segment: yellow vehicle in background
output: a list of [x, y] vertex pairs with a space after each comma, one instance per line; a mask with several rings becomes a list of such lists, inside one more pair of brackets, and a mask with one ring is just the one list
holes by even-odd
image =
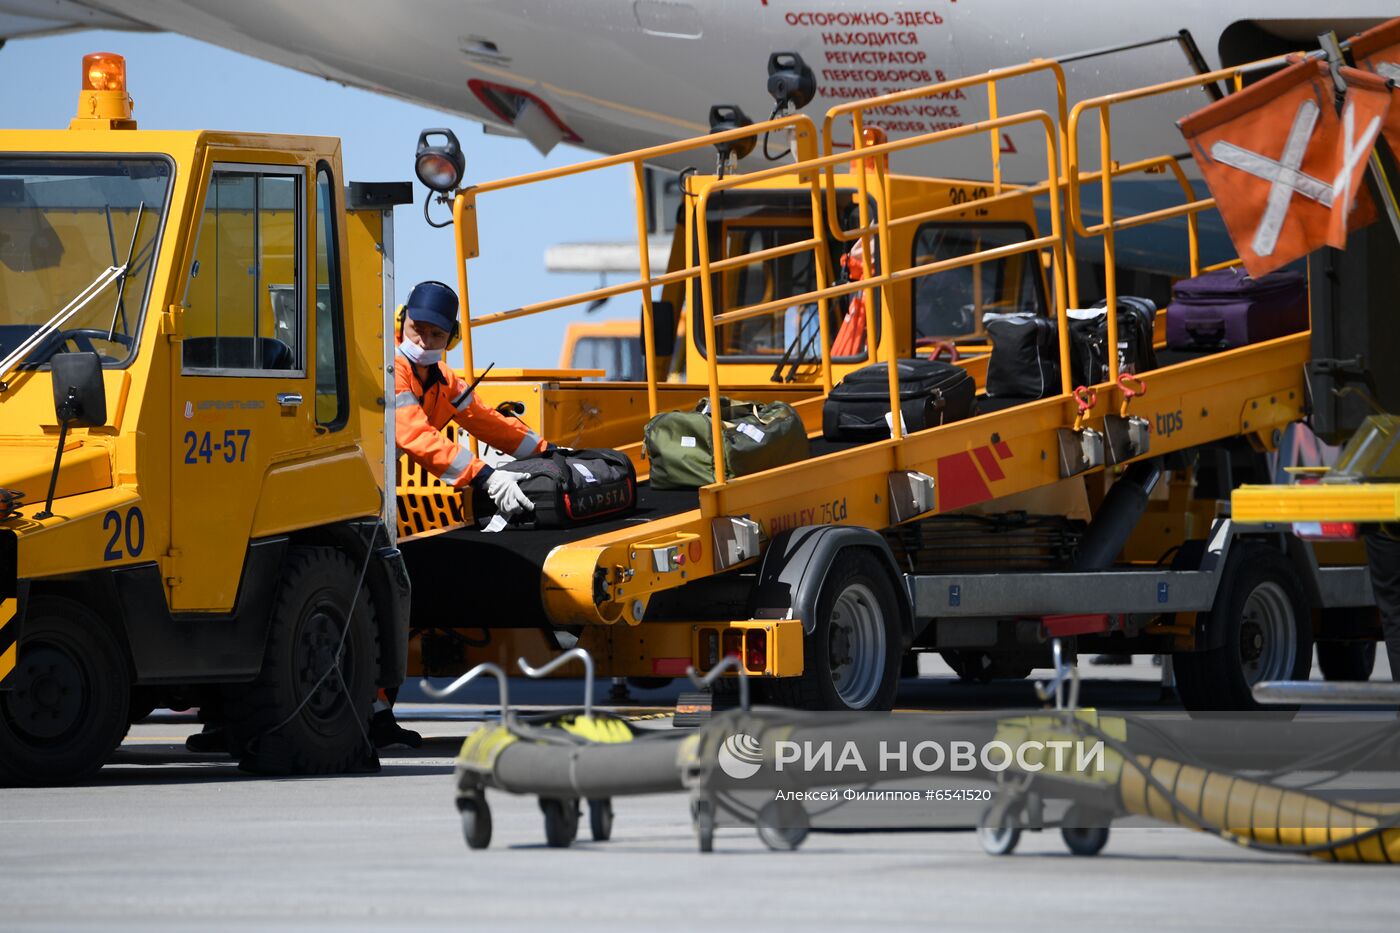
[[0, 782], [40, 783], [81, 778], [97, 770], [136, 719], [155, 706], [219, 706], [244, 764], [266, 771], [338, 772], [373, 760], [365, 731], [376, 689], [402, 682], [408, 588], [385, 488], [393, 441], [385, 433], [387, 296], [392, 296], [392, 206], [408, 186], [350, 186], [348, 207], [338, 139], [234, 133], [142, 131], [132, 119], [123, 59], [104, 53], [87, 57], [77, 117], [65, 131], [0, 131], [0, 483], [7, 505], [0, 520]]
[[639, 320], [612, 320], [573, 322], [566, 327], [559, 360], [560, 370], [598, 370], [601, 374], [596, 379], [639, 382], [645, 380], [645, 359], [642, 346], [642, 328]]

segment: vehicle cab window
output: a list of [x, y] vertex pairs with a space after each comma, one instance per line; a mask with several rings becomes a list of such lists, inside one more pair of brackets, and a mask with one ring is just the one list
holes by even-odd
[[[983, 316], [988, 313], [1046, 313], [1036, 254], [1019, 254], [922, 276], [913, 282], [913, 320], [915, 345], [926, 345], [936, 339], [972, 338], [983, 333]], [[926, 224], [917, 231], [914, 244], [913, 265], [925, 265], [1031, 239], [1032, 230], [1021, 224]]]
[[135, 357], [174, 171], [168, 158], [153, 157], [24, 156], [0, 158], [0, 361], [17, 354], [12, 364], [19, 370], [45, 369], [56, 352], [97, 352], [104, 368], [125, 367]]
[[331, 431], [342, 429], [348, 421], [348, 386], [347, 381], [344, 314], [340, 282], [339, 255], [335, 203], [336, 187], [329, 167], [322, 162], [317, 168], [315, 238], [315, 415], [317, 425]]
[[201, 374], [250, 376], [304, 374], [303, 343], [304, 324], [300, 202], [302, 176], [299, 171], [245, 166], [216, 166], [210, 180], [184, 302], [183, 372]]

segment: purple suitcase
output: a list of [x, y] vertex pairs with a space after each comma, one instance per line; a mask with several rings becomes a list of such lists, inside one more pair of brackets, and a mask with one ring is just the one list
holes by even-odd
[[1279, 271], [1254, 279], [1235, 267], [1206, 273], [1180, 282], [1174, 287], [1172, 301], [1166, 309], [1168, 347], [1177, 350], [1211, 350], [1230, 349], [1305, 330], [1308, 324], [1306, 280], [1302, 273], [1291, 271]]

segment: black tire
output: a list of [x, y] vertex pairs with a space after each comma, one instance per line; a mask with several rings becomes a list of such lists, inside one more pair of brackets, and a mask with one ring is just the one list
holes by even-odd
[[698, 849], [702, 853], [711, 853], [713, 849], [716, 824], [713, 805], [711, 801], [703, 799], [694, 802], [692, 806], [692, 819], [697, 838]]
[[817, 601], [815, 628], [804, 638], [804, 673], [800, 677], [777, 680], [768, 695], [778, 705], [814, 710], [887, 710], [892, 707], [897, 689], [903, 645], [897, 596], [886, 571], [874, 553], [860, 547], [841, 551], [829, 570]]
[[580, 813], [578, 799], [540, 798], [539, 805], [544, 817], [546, 844], [552, 848], [566, 848], [571, 846], [577, 835]]
[[367, 588], [355, 598], [357, 570], [347, 555], [330, 547], [294, 547], [288, 551], [273, 607], [262, 670], [255, 681], [226, 689], [224, 697], [230, 748], [246, 768], [263, 773], [322, 774], [344, 772], [376, 761], [368, 736], [380, 651], [374, 608]]
[[760, 838], [769, 849], [775, 851], [794, 851], [800, 846], [810, 832], [810, 818], [801, 803], [797, 801], [780, 801], [774, 800], [764, 805], [756, 816], [756, 829]]
[[126, 655], [111, 629], [94, 613], [81, 603], [55, 596], [37, 595], [29, 601], [10, 689], [0, 692], [0, 784], [45, 785], [82, 781], [96, 773], [128, 731], [131, 677]]
[[976, 829], [977, 840], [987, 855], [1002, 856], [1011, 854], [1019, 843], [1022, 830], [1015, 825], [1010, 813], [1002, 813], [997, 823], [993, 825], [992, 818], [993, 807], [990, 807], [980, 815]]
[[1062, 827], [1061, 832], [1062, 838], [1070, 852], [1077, 856], [1095, 856], [1104, 848], [1109, 839], [1110, 831], [1107, 827]]
[[1373, 641], [1359, 642], [1334, 642], [1319, 642], [1317, 646], [1318, 664], [1325, 679], [1329, 681], [1369, 681], [1373, 674], [1377, 651], [1377, 643]]
[[1105, 847], [1109, 839], [1112, 816], [1074, 803], [1066, 812], [1061, 830], [1062, 839], [1071, 853], [1077, 856], [1095, 856]]
[[1311, 669], [1313, 647], [1310, 614], [1294, 568], [1284, 555], [1270, 547], [1237, 541], [1207, 624], [1224, 636], [1220, 647], [1202, 651], [1176, 653], [1173, 660], [1177, 691], [1187, 711], [1233, 711], [1266, 710], [1284, 713], [1296, 711], [1296, 707], [1257, 704], [1251, 693], [1252, 685], [1264, 680], [1307, 680]]
[[611, 798], [601, 798], [599, 799], [590, 799], [588, 803], [590, 830], [593, 841], [600, 842], [606, 842], [611, 838], [614, 821], [614, 813]]
[[483, 795], [482, 797], [459, 797], [457, 803], [461, 820], [464, 839], [471, 850], [480, 850], [489, 847], [493, 830], [491, 810]]

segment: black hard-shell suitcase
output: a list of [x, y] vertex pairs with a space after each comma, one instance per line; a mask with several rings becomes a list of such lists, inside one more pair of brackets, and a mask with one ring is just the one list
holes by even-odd
[[[899, 403], [904, 432], [912, 432], [970, 417], [975, 407], [975, 382], [965, 370], [950, 363], [920, 359], [898, 361]], [[877, 363], [852, 372], [833, 388], [823, 406], [823, 437], [829, 440], [874, 440], [890, 437], [890, 401], [887, 364]]]
[[[520, 489], [534, 504], [534, 510], [517, 512], [510, 520], [510, 525], [518, 527], [554, 528], [571, 526], [624, 514], [636, 507], [636, 473], [630, 459], [619, 451], [608, 449], [577, 449], [557, 448], [550, 453], [503, 464], [500, 469], [526, 474], [529, 478], [519, 482]], [[476, 490], [473, 497], [473, 513], [479, 526], [484, 526], [495, 513], [494, 504], [483, 490]]]
[[993, 398], [1037, 399], [1056, 394], [1061, 390], [1058, 331], [1055, 319], [1032, 313], [997, 314], [989, 313], [983, 316], [984, 329], [992, 343], [986, 378], [986, 395]]
[[1302, 331], [1308, 326], [1306, 279], [1300, 272], [1282, 269], [1254, 279], [1238, 269], [1221, 269], [1179, 282], [1174, 288], [1172, 301], [1166, 310], [1168, 347], [1180, 350], [1209, 350], [1234, 348]]

